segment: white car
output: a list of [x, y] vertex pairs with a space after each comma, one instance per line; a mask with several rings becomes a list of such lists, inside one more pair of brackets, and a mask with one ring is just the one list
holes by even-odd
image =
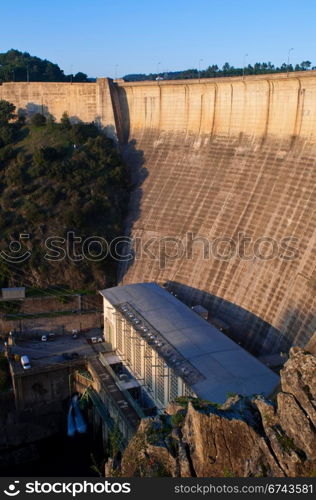
[[42, 335], [41, 340], [41, 341], [45, 341], [43, 342], [48, 341], [48, 336], [46, 335]]
[[21, 364], [24, 370], [30, 369], [31, 367], [30, 361], [27, 355], [22, 355], [21, 358]]

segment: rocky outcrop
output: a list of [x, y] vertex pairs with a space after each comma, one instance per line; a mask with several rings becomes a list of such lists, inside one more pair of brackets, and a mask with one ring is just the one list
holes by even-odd
[[123, 456], [118, 473], [125, 476], [221, 477], [273, 476], [278, 477], [314, 476], [316, 471], [316, 356], [299, 348], [291, 348], [290, 356], [281, 373], [281, 387], [273, 402], [267, 400], [260, 396], [249, 398], [237, 396], [231, 397], [223, 406], [195, 399], [182, 398], [175, 404], [169, 405], [166, 414], [143, 420], [137, 433], [129, 444]]

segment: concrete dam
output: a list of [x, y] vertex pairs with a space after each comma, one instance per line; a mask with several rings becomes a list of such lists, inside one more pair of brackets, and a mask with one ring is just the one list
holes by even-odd
[[226, 324], [232, 337], [252, 352], [263, 354], [285, 351], [293, 344], [304, 346], [315, 330], [316, 282], [315, 264], [316, 214], [315, 178], [316, 174], [316, 71], [295, 73], [212, 79], [145, 82], [128, 82], [99, 79], [94, 83], [7, 83], [0, 86], [0, 98], [13, 102], [20, 109], [50, 113], [58, 120], [66, 110], [73, 119], [99, 122], [109, 135], [116, 137], [136, 182], [131, 201], [126, 233], [134, 239], [133, 247], [134, 261], [121, 263], [119, 281], [124, 284], [146, 281], [155, 281], [165, 286], [190, 306], [200, 304], [207, 308], [211, 317]]

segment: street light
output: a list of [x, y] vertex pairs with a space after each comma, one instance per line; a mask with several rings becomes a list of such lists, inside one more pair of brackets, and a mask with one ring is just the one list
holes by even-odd
[[291, 47], [288, 51], [287, 67], [287, 78], [289, 75], [289, 71], [290, 55], [291, 51], [295, 50], [292, 48]]
[[200, 79], [201, 67], [201, 63], [203, 60], [203, 58], [202, 58], [200, 59], [199, 60], [199, 70], [198, 75], [199, 81], [200, 83]]
[[246, 57], [248, 57], [248, 54], [245, 54], [243, 58], [243, 78], [244, 80], [245, 73], [245, 69]]
[[157, 76], [159, 76], [159, 68], [161, 64], [161, 62], [158, 62], [157, 65]]

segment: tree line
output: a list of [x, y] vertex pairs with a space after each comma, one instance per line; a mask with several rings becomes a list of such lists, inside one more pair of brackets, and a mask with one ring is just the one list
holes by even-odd
[[276, 66], [270, 62], [256, 63], [253, 65], [249, 64], [244, 67], [235, 67], [226, 62], [221, 68], [217, 65], [211, 65], [204, 69], [189, 69], [181, 71], [171, 71], [158, 73], [142, 74], [129, 74], [122, 77], [126, 81], [136, 81], [155, 80], [159, 77], [170, 80], [184, 79], [203, 78], [226, 77], [248, 75], [252, 75], [272, 73], [284, 73], [296, 71], [316, 70], [316, 66], [312, 66], [312, 62], [307, 60], [295, 65], [283, 63], [281, 66]]
[[62, 69], [57, 65], [47, 60], [35, 56], [31, 56], [28, 52], [22, 52], [12, 49], [4, 53], [0, 53], [0, 82], [7, 82], [12, 81], [21, 82], [30, 81], [53, 82], [86, 82], [90, 81], [85, 73], [79, 72], [74, 75], [66, 75]]

